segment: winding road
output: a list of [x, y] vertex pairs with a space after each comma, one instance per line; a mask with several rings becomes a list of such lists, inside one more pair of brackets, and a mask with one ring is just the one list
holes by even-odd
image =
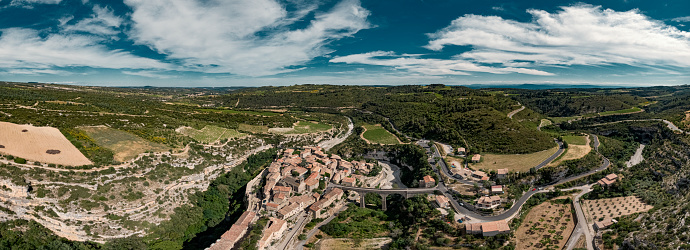
[[514, 110], [507, 114], [507, 117], [511, 119], [512, 119], [513, 116], [517, 113], [525, 109], [525, 106], [521, 106], [521, 108]]

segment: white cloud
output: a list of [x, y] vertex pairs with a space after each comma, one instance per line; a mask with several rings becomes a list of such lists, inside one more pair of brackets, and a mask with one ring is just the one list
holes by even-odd
[[99, 35], [114, 35], [120, 32], [119, 28], [123, 22], [122, 18], [114, 15], [113, 11], [106, 7], [101, 7], [96, 5], [92, 8], [94, 12], [90, 18], [86, 18], [79, 21], [73, 25], [65, 25], [71, 18], [67, 19], [67, 18], [60, 19], [61, 25], [64, 31], [79, 31]]
[[461, 54], [458, 58], [483, 63], [500, 63], [506, 65], [537, 66], [601, 65], [620, 64], [645, 67], [667, 66], [690, 67], [690, 33], [679, 30], [662, 22], [650, 19], [636, 10], [620, 12], [587, 5], [563, 7], [562, 11], [554, 13], [538, 10], [527, 10], [534, 17], [531, 23], [523, 23], [492, 16], [466, 15], [455, 20], [445, 29], [430, 35], [432, 39], [426, 47], [433, 50], [441, 50], [448, 45], [471, 46], [473, 50]]
[[330, 62], [335, 63], [362, 64], [395, 67], [393, 68], [429, 75], [470, 75], [466, 72], [479, 72], [499, 74], [515, 73], [519, 73], [535, 75], [554, 75], [550, 73], [538, 70], [524, 68], [504, 67], [494, 67], [484, 66], [465, 60], [431, 59], [421, 58], [417, 55], [398, 55], [392, 52], [377, 51], [368, 53], [350, 55], [331, 59]]
[[0, 43], [0, 68], [11, 69], [26, 69], [43, 70], [55, 67], [89, 67], [119, 69], [125, 68], [136, 69], [167, 69], [171, 66], [152, 59], [139, 57], [120, 50], [110, 50], [99, 43], [103, 42], [99, 37], [80, 35], [74, 35], [52, 34], [42, 38], [37, 31], [29, 29], [12, 28], [1, 30]]
[[690, 16], [683, 16], [685, 17], [681, 17], [673, 18], [672, 21], [677, 22], [690, 22]]
[[690, 68], [690, 33], [678, 29], [642, 15], [638, 10], [619, 12], [588, 5], [567, 6], [555, 13], [538, 10], [527, 10], [533, 17], [533, 21], [524, 23], [493, 16], [465, 15], [453, 21], [450, 26], [430, 35], [430, 42], [424, 47], [438, 52], [450, 45], [465, 46], [470, 49], [449, 59], [430, 59], [419, 56], [399, 55], [391, 53], [375, 52], [345, 56], [332, 59], [331, 62], [352, 63], [387, 66], [429, 75], [461, 75], [470, 72], [485, 72], [498, 74], [515, 73], [538, 75], [554, 75], [544, 71], [542, 67], [566, 67], [574, 65], [594, 66], [619, 64], [667, 70], [663, 68]]
[[63, 0], [13, 0], [10, 2], [10, 6], [19, 6], [27, 8], [33, 8], [32, 6], [36, 4], [58, 4]]
[[[332, 41], [352, 35], [370, 26], [366, 20], [369, 14], [357, 0], [344, 0], [325, 13], [315, 13], [315, 17], [305, 29], [289, 29], [290, 25], [306, 15], [305, 10], [289, 13], [284, 6], [274, 0], [241, 0], [233, 1], [211, 0], [206, 1], [184, 0], [125, 0], [126, 4], [132, 7], [133, 28], [130, 35], [137, 43], [146, 45], [172, 59], [181, 60], [187, 69], [216, 73], [229, 73], [253, 76], [269, 75], [297, 70], [291, 67], [300, 66], [316, 57], [325, 55], [331, 51], [325, 47]], [[307, 12], [311, 11], [315, 8], [308, 8]]]
[[162, 72], [158, 71], [145, 70], [141, 70], [139, 71], [122, 71], [123, 74], [145, 77], [149, 78], [166, 79], [174, 78], [174, 76], [170, 75], [163, 74]]

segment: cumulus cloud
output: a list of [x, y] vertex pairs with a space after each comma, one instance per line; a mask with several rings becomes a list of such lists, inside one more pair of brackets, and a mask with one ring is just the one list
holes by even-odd
[[355, 34], [359, 31], [371, 27], [366, 19], [370, 13], [356, 0], [344, 0], [325, 13], [314, 13], [314, 18], [304, 29], [289, 28], [314, 8], [303, 9], [294, 13], [288, 12], [284, 6], [274, 0], [241, 0], [233, 1], [211, 0], [206, 1], [184, 0], [124, 0], [133, 9], [131, 38], [139, 44], [146, 45], [171, 59], [180, 60], [187, 69], [215, 73], [228, 73], [252, 76], [270, 75], [291, 71], [315, 58], [331, 52], [326, 46], [332, 41]]
[[123, 18], [115, 15], [112, 10], [106, 7], [101, 7], [97, 5], [93, 7], [93, 14], [88, 18], [83, 19], [72, 25], [64, 25], [71, 20], [71, 17], [59, 19], [64, 31], [76, 31], [85, 32], [98, 35], [114, 35], [120, 32], [119, 28], [123, 22]]
[[0, 68], [11, 69], [32, 69], [39, 73], [50, 73], [44, 69], [50, 69], [54, 67], [91, 67], [117, 69], [127, 68], [134, 69], [167, 69], [171, 66], [155, 60], [136, 56], [120, 50], [111, 50], [101, 44], [102, 40], [94, 36], [54, 34], [43, 37], [36, 30], [20, 28], [0, 29]]
[[482, 63], [501, 63], [505, 65], [542, 66], [595, 65], [623, 64], [635, 66], [665, 66], [690, 67], [690, 33], [681, 31], [674, 27], [649, 18], [636, 10], [620, 12], [589, 5], [567, 6], [555, 14], [540, 10], [527, 10], [534, 17], [531, 23], [523, 23], [492, 16], [467, 15], [454, 20], [451, 25], [440, 31], [430, 35], [431, 40], [426, 48], [433, 50], [441, 50], [448, 45], [471, 46], [472, 50], [460, 55], [461, 58]]
[[450, 59], [428, 59], [378, 52], [353, 55], [335, 58], [330, 62], [356, 63], [387, 66], [432, 75], [446, 74], [455, 75], [471, 72], [507, 73], [511, 72], [536, 75], [553, 75], [545, 71], [542, 67], [563, 67], [575, 65], [597, 66], [619, 64], [640, 67], [672, 67], [685, 68], [690, 67], [690, 33], [679, 30], [660, 21], [653, 20], [636, 10], [620, 12], [589, 5], [577, 5], [563, 8], [555, 14], [540, 10], [527, 10], [533, 17], [532, 22], [519, 22], [495, 16], [465, 15], [453, 21], [448, 27], [429, 35], [431, 41], [424, 47], [434, 51], [441, 51], [450, 45], [467, 47], [467, 51], [459, 54]]

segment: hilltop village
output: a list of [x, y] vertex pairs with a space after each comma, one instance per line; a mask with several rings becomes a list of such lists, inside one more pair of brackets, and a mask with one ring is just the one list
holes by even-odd
[[[328, 183], [335, 183], [352, 187], [367, 187], [376, 182], [380, 174], [380, 166], [376, 163], [360, 161], [347, 161], [336, 155], [328, 155], [319, 147], [305, 147], [299, 150], [287, 149], [282, 152], [282, 156], [276, 160], [258, 176], [248, 184], [247, 199], [249, 209], [240, 218], [210, 249], [228, 249], [238, 242], [247, 231], [251, 223], [261, 216], [268, 217], [268, 222], [258, 243], [259, 249], [267, 249], [271, 246], [284, 241], [286, 245], [293, 237], [285, 237], [288, 229], [292, 231], [300, 231], [308, 219], [324, 218], [329, 216], [343, 207], [349, 201], [343, 190], [339, 188], [328, 188]], [[370, 174], [378, 168], [376, 175]]]

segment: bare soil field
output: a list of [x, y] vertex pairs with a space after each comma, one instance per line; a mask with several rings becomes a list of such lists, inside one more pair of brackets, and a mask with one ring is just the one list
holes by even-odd
[[549, 149], [529, 154], [514, 154], [510, 155], [488, 154], [482, 154], [482, 161], [478, 163], [470, 164], [471, 167], [475, 169], [484, 169], [495, 170], [505, 168], [509, 170], [524, 172], [529, 171], [529, 169], [537, 165], [547, 159], [558, 151], [558, 146]]
[[74, 166], [89, 165], [93, 163], [81, 153], [58, 129], [50, 127], [36, 127], [29, 125], [21, 125], [5, 122], [0, 122], [0, 153], [22, 158], [43, 163], [49, 163], [68, 166]]
[[515, 232], [515, 237], [517, 244], [516, 249], [562, 249], [567, 242], [568, 238], [571, 234], [575, 227], [575, 220], [571, 204], [560, 204], [547, 201], [533, 208], [525, 218], [521, 226]]
[[237, 131], [238, 130], [224, 128], [215, 126], [211, 126], [209, 125], [199, 130], [189, 127], [182, 127], [177, 129], [176, 131], [192, 138], [200, 142], [205, 143], [213, 143], [223, 139], [227, 139], [239, 137], [246, 135]]
[[269, 128], [266, 126], [248, 125], [249, 124], [240, 123], [238, 129], [240, 131], [254, 133], [267, 133], [269, 132]]
[[588, 222], [592, 222], [611, 218], [615, 218], [640, 212], [645, 212], [653, 208], [653, 206], [643, 203], [638, 197], [632, 196], [625, 197], [621, 197], [595, 200], [584, 200], [582, 204], [583, 212], [585, 213]]
[[164, 145], [147, 141], [133, 134], [103, 126], [96, 127], [80, 127], [79, 129], [83, 130], [91, 137], [95, 140], [98, 145], [109, 149], [114, 152], [114, 159], [117, 161], [124, 162], [135, 158], [139, 155], [148, 151], [159, 152], [167, 151], [169, 148]]
[[586, 144], [584, 145], [579, 145], [569, 144], [567, 150], [563, 155], [563, 156], [547, 165], [548, 166], [557, 166], [564, 161], [569, 160], [579, 159], [583, 157], [589, 153], [592, 149], [590, 145], [590, 140], [589, 136], [586, 136]]

